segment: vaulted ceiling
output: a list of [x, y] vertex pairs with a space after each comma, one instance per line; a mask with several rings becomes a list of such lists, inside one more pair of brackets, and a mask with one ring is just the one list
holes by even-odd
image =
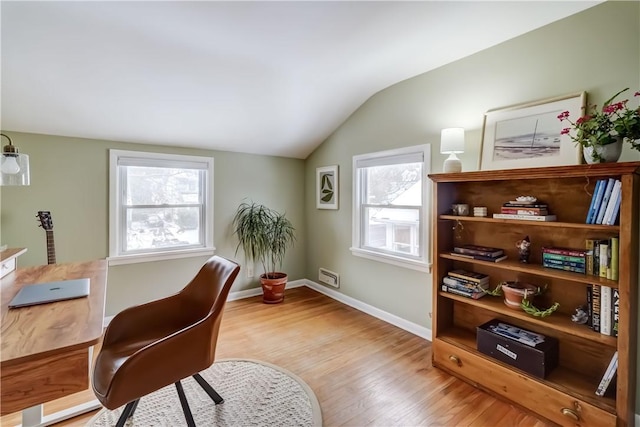
[[286, 2], [154, 1], [121, 2], [68, 1], [23, 2], [1, 1], [1, 129], [55, 135], [204, 148], [299, 158], [305, 158], [369, 97], [392, 84], [410, 78], [578, 12], [599, 3], [580, 1], [436, 1], [406, 2], [326, 1]]

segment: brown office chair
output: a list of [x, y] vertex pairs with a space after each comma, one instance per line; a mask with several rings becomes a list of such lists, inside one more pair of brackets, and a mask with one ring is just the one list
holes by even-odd
[[115, 426], [121, 427], [133, 414], [140, 398], [174, 382], [188, 426], [195, 426], [180, 380], [192, 375], [217, 405], [224, 399], [197, 373], [213, 365], [219, 328], [228, 293], [240, 269], [238, 264], [215, 255], [209, 259], [187, 286], [175, 295], [138, 306], [131, 307], [119, 313], [113, 318], [104, 334], [103, 343], [94, 365], [92, 387], [97, 398], [107, 409], [114, 409], [127, 404]]

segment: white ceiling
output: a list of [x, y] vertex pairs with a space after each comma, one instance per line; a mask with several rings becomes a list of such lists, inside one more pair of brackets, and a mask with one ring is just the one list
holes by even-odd
[[597, 4], [583, 1], [511, 1], [343, 2], [339, 1], [279, 2], [195, 2], [175, 1], [153, 2], [1, 2], [2, 129], [67, 136], [214, 149], [299, 158], [305, 158], [369, 97], [388, 86], [433, 69]]

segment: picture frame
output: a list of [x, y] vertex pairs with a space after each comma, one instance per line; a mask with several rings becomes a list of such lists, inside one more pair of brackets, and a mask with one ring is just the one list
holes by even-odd
[[317, 209], [330, 209], [337, 210], [338, 208], [339, 192], [339, 183], [338, 166], [336, 165], [321, 167], [316, 168], [316, 205]]
[[586, 92], [582, 92], [491, 110], [484, 114], [479, 170], [487, 170], [544, 167], [581, 164], [582, 160], [582, 147], [574, 142], [569, 134], [561, 135], [561, 129], [568, 127], [566, 123], [560, 121], [557, 116], [565, 111], [569, 111], [570, 117], [576, 119], [582, 116], [586, 105]]

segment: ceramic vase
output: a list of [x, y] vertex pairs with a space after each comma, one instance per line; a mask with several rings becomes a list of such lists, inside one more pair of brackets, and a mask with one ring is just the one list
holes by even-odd
[[[616, 142], [602, 146], [598, 146], [594, 147], [591, 146], [587, 147], [583, 147], [583, 155], [585, 160], [587, 164], [600, 163], [617, 162], [621, 154], [622, 150], [622, 142], [623, 142], [621, 138], [616, 138]], [[594, 159], [594, 150], [599, 155], [600, 159]]]

